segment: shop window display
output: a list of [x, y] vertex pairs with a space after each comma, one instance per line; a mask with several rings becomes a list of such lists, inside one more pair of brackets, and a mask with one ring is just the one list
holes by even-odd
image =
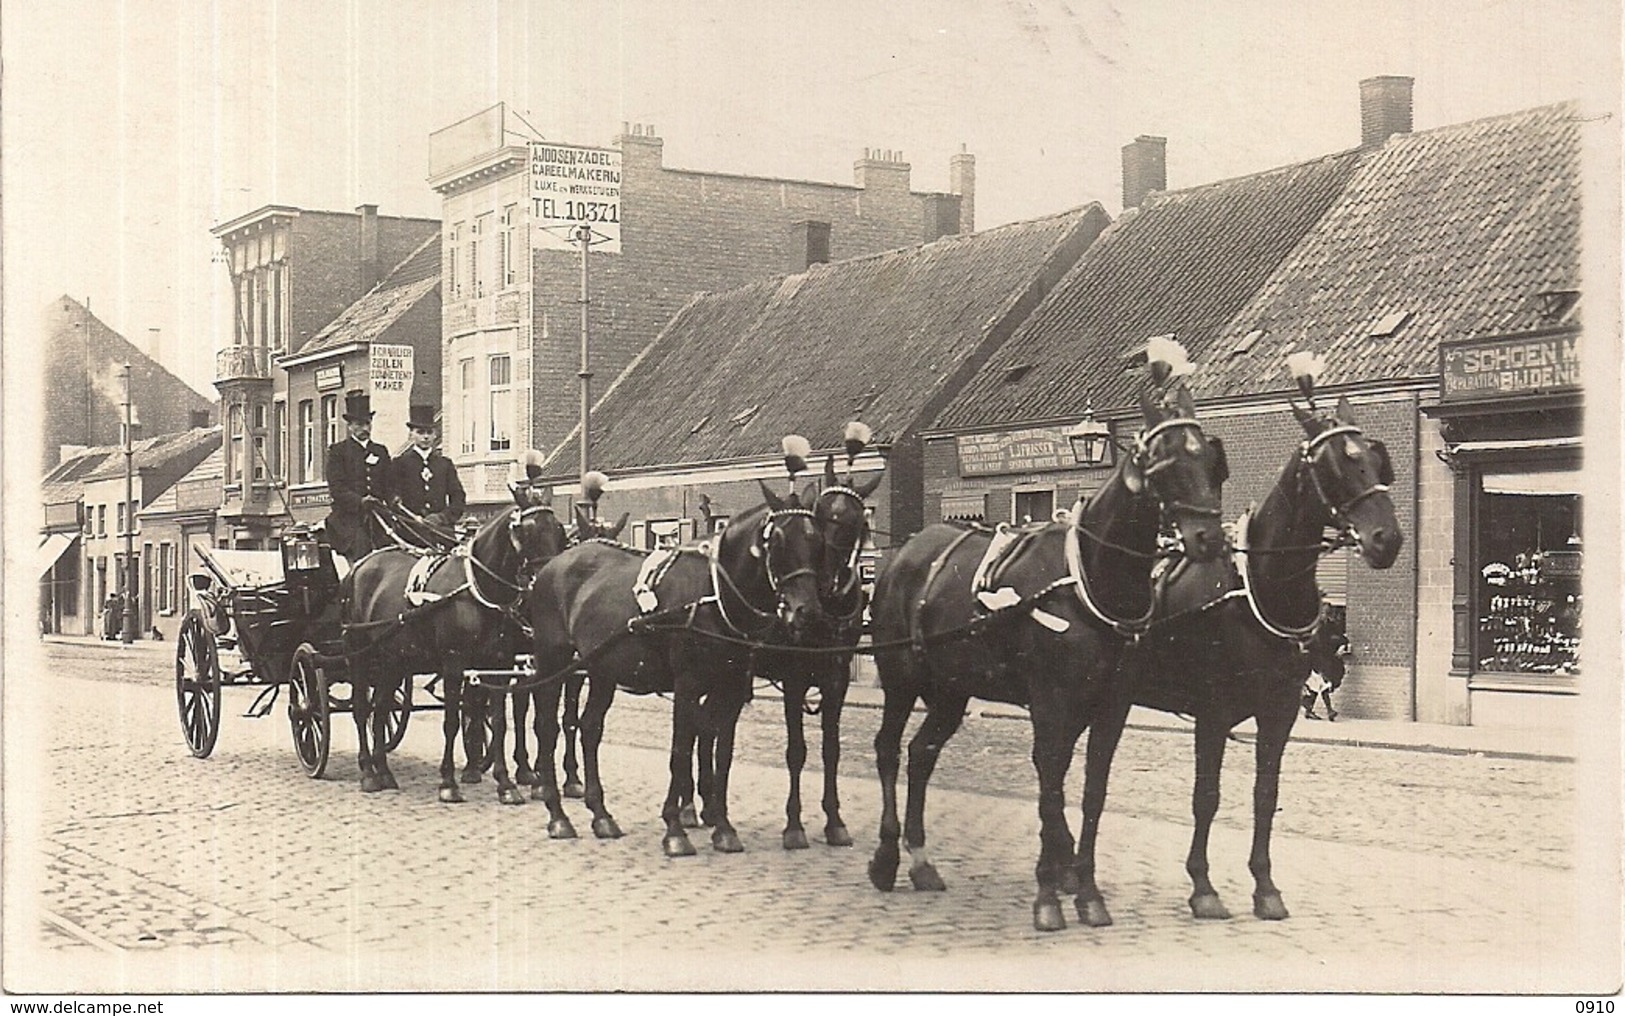
[[1577, 473], [1485, 474], [1479, 496], [1479, 619], [1476, 655], [1479, 671], [1570, 675], [1578, 673], [1581, 624], [1582, 515]]

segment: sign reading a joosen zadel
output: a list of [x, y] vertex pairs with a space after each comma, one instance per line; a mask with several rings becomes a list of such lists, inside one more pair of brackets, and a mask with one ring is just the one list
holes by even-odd
[[1473, 339], [1441, 344], [1441, 401], [1450, 402], [1495, 400], [1499, 398], [1578, 391], [1582, 386], [1579, 335], [1564, 335], [1517, 338]]
[[580, 147], [533, 141], [529, 146], [529, 194], [533, 244], [540, 249], [579, 250], [573, 235], [573, 228], [584, 223], [593, 229], [593, 251], [621, 252], [621, 196], [622, 156], [620, 150]]

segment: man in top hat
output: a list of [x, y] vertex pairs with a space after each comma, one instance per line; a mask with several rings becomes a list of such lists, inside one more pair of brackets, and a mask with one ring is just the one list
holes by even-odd
[[435, 450], [438, 435], [433, 406], [412, 404], [409, 408], [408, 430], [412, 445], [390, 464], [390, 490], [402, 508], [437, 527], [450, 530], [464, 512], [466, 497], [455, 467], [447, 457]]
[[385, 507], [390, 495], [390, 455], [384, 446], [371, 440], [372, 412], [369, 395], [354, 390], [347, 394], [344, 415], [348, 436], [328, 448], [326, 456], [326, 477], [333, 505], [326, 522], [328, 540], [333, 549], [354, 562], [386, 542], [374, 517], [374, 509]]

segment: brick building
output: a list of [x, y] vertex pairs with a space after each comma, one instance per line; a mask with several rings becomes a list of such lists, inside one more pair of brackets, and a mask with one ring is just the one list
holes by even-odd
[[124, 364], [131, 366], [130, 388], [140, 423], [148, 436], [186, 431], [193, 427], [211, 425], [214, 405], [92, 314], [88, 306], [63, 295], [46, 307], [41, 358], [44, 368], [43, 469], [48, 470], [64, 461], [63, 449], [119, 443], [125, 416]]
[[[1139, 362], [1148, 336], [1173, 333], [1198, 363], [1192, 382], [1206, 429], [1226, 440], [1232, 475], [1224, 490], [1231, 513], [1263, 498], [1301, 436], [1286, 407], [1292, 388], [1282, 363], [1291, 349], [1314, 349], [1328, 360], [1319, 386], [1324, 398], [1348, 395], [1365, 430], [1388, 443], [1396, 470], [1392, 496], [1409, 543], [1392, 569], [1374, 572], [1340, 555], [1322, 560], [1321, 587], [1345, 605], [1354, 654], [1338, 707], [1352, 716], [1480, 724], [1568, 725], [1577, 688], [1580, 547], [1578, 350], [1579, 146], [1582, 119], [1565, 104], [1412, 134], [1410, 78], [1362, 81], [1362, 144], [1347, 151], [1252, 176], [1164, 193], [1135, 193], [1162, 152], [1163, 139], [1141, 138], [1125, 150], [1126, 211], [933, 425], [925, 444], [927, 517], [974, 516], [993, 522], [1064, 504], [1096, 485], [1102, 472], [1071, 465], [1065, 430], [1092, 412], [1126, 436], [1136, 425], [1128, 369]], [[1538, 361], [1520, 372], [1490, 368], [1520, 357]]]
[[810, 265], [919, 243], [970, 229], [974, 213], [974, 158], [964, 153], [950, 158], [952, 193], [918, 193], [910, 188], [910, 166], [895, 152], [871, 152], [856, 163], [852, 185], [773, 179], [671, 168], [664, 164], [662, 140], [651, 127], [632, 126], [605, 149], [546, 143], [511, 145], [505, 107], [498, 105], [432, 135], [429, 183], [443, 198], [444, 449], [459, 466], [472, 503], [501, 501], [510, 464], [525, 447], [554, 448], [579, 419], [582, 257], [572, 238], [575, 219], [592, 216], [587, 323], [591, 338], [589, 371], [601, 386], [614, 378], [696, 292], [727, 290], [768, 274], [804, 271]]
[[218, 513], [223, 493], [224, 449], [218, 446], [203, 461], [148, 501], [137, 513], [144, 542], [157, 548], [148, 600], [152, 606], [152, 624], [167, 640], [174, 641], [188, 604], [186, 576], [203, 568], [194, 547], [212, 548], [226, 544]]
[[[275, 546], [289, 519], [290, 436], [296, 404], [290, 405], [287, 372], [276, 368], [282, 358], [298, 354], [331, 322], [379, 283], [392, 266], [400, 265], [438, 231], [438, 222], [431, 219], [379, 216], [375, 205], [362, 205], [353, 213], [314, 211], [283, 205], [267, 205], [214, 227], [232, 280], [233, 336], [217, 353], [215, 386], [220, 394], [224, 442], [221, 514], [229, 546], [255, 549]], [[332, 407], [324, 406], [317, 429], [335, 441], [344, 392], [340, 390]], [[352, 375], [345, 388], [367, 386], [369, 379]]]
[[[780, 440], [787, 433], [800, 433], [820, 450], [814, 465], [821, 470], [824, 453], [840, 450], [845, 423], [860, 417], [874, 432], [870, 448], [856, 464], [858, 477], [884, 465], [886, 477], [870, 499], [877, 529], [895, 541], [921, 527], [924, 507], [918, 434], [965, 380], [1009, 336], [1106, 227], [1109, 217], [1096, 204], [1054, 216], [806, 269], [691, 301], [621, 375], [594, 408], [593, 465], [613, 477], [604, 511], [632, 515], [624, 540], [647, 547], [708, 532], [729, 515], [761, 503], [758, 477], [782, 490], [785, 479]], [[576, 479], [575, 433], [554, 448], [548, 470], [565, 489]]]

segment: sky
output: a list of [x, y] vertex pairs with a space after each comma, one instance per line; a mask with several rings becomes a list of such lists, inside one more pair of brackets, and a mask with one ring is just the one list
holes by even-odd
[[1098, 201], [1115, 216], [1120, 209], [1121, 147], [1142, 133], [1166, 137], [1169, 187], [1189, 187], [1351, 148], [1359, 141], [1358, 81], [1382, 73], [1415, 77], [1414, 121], [1419, 130], [1573, 98], [1597, 113], [1616, 113], [1619, 72], [1618, 10], [1606, 1], [1418, 0], [1175, 2], [1171, 0], [859, 0], [855, 2], [468, 0], [33, 0], [0, 10], [0, 158], [5, 342], [14, 372], [51, 299], [68, 294], [206, 394], [229, 317], [227, 276], [209, 228], [270, 202], [337, 211], [375, 202], [382, 213], [438, 217], [438, 196], [427, 187], [428, 134], [502, 100], [548, 140], [607, 145], [627, 122], [655, 126], [669, 167], [847, 183], [865, 148], [901, 150], [916, 190], [947, 190], [949, 157], [963, 148], [977, 156], [976, 226], [984, 228]]

